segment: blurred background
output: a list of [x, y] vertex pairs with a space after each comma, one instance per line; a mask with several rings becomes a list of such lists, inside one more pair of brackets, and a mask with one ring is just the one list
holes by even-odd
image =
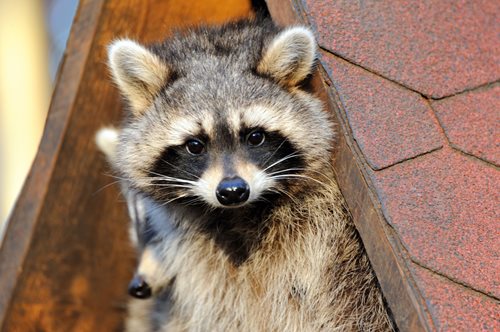
[[0, 242], [3, 237], [6, 221], [25, 180], [37, 150], [42, 133], [59, 65], [62, 59], [72, 23], [78, 4], [78, 0], [0, 0]]

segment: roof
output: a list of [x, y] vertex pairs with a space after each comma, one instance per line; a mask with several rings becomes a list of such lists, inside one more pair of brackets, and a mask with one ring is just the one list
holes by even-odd
[[[321, 68], [328, 101], [339, 123], [339, 149], [336, 164], [339, 181], [382, 287], [400, 328], [418, 327], [427, 330], [500, 330], [500, 217], [499, 208], [500, 178], [499, 174], [500, 154], [500, 7], [493, 1], [375, 1], [302, 0], [289, 7], [288, 14], [278, 11], [274, 1], [269, 1], [271, 14], [282, 23], [301, 22], [311, 26], [319, 43]], [[414, 307], [410, 310], [400, 308], [409, 304]]]

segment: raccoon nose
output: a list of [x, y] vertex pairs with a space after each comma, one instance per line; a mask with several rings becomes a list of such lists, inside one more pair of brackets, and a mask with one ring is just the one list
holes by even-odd
[[219, 184], [216, 190], [216, 195], [219, 202], [223, 205], [227, 206], [236, 205], [245, 202], [248, 198], [250, 193], [250, 189], [248, 185], [244, 180], [239, 177], [233, 177], [229, 178], [224, 178]]
[[150, 297], [151, 297], [152, 291], [150, 287], [146, 282], [141, 276], [136, 275], [131, 281], [129, 284], [128, 289], [128, 293], [132, 296], [139, 299], [146, 299]]

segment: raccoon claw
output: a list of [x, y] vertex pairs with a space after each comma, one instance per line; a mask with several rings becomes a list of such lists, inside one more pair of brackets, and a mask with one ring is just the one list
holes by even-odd
[[141, 276], [134, 276], [134, 277], [129, 284], [128, 289], [128, 293], [132, 296], [139, 299], [146, 299], [151, 297], [152, 293], [151, 287], [148, 284]]

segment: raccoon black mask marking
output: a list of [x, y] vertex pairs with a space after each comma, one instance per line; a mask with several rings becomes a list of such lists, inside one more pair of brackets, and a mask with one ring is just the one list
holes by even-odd
[[[207, 135], [198, 135], [187, 140], [186, 144], [178, 146], [166, 147], [151, 169], [151, 174], [161, 174], [167, 177], [192, 181], [196, 181], [201, 178], [208, 167], [220, 158], [222, 162], [223, 177], [215, 189], [217, 199], [223, 208], [245, 205], [248, 199], [251, 188], [238, 172], [234, 163], [233, 154], [241, 154], [241, 159], [253, 164], [267, 174], [297, 174], [304, 166], [304, 160], [296, 147], [279, 132], [267, 132], [261, 128], [257, 129], [253, 128], [245, 129], [233, 135], [227, 129], [227, 125], [221, 124], [214, 139], [210, 140]], [[161, 178], [152, 182], [159, 185], [156, 191], [151, 194], [160, 200], [170, 200], [174, 201], [181, 196], [179, 203], [189, 202], [197, 199], [197, 194], [186, 188], [171, 188], [167, 186], [162, 188], [160, 184], [168, 184], [168, 181]], [[244, 192], [239, 196], [227, 194], [227, 198], [218, 194], [222, 190], [230, 192], [227, 188], [245, 188]], [[256, 200], [271, 196], [272, 192], [263, 192]], [[288, 180], [283, 178], [282, 185], [285, 191], [288, 187]], [[188, 151], [195, 141], [194, 148], [198, 149], [195, 153]], [[199, 205], [210, 204], [204, 201], [198, 201]], [[251, 140], [259, 140], [257, 144], [253, 144]]]
[[109, 47], [109, 63], [113, 77], [128, 105], [128, 117], [120, 130], [102, 131], [98, 137], [98, 143], [123, 181], [124, 192], [142, 209], [141, 218], [132, 218], [131, 236], [140, 255], [136, 278], [131, 285], [133, 294], [151, 299], [130, 303], [129, 331], [167, 330], [172, 331], [277, 331], [388, 330], [392, 328], [374, 276], [336, 184], [330, 160], [334, 137], [331, 120], [317, 99], [300, 86], [313, 69], [317, 47], [312, 33], [305, 27], [276, 28], [270, 20], [246, 20], [217, 27], [201, 27], [177, 33], [164, 42], [147, 48], [131, 40], [117, 40]]

